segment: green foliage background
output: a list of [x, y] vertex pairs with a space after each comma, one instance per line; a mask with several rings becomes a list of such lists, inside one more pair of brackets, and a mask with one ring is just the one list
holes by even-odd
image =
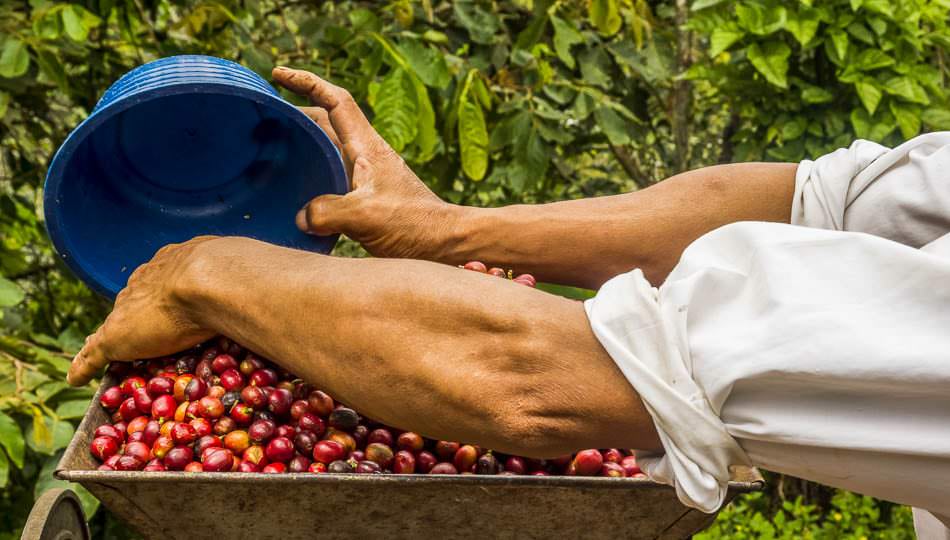
[[[93, 390], [68, 388], [63, 381], [68, 359], [109, 308], [58, 264], [42, 227], [41, 186], [49, 160], [70, 129], [85, 117], [108, 85], [132, 67], [158, 57], [184, 53], [210, 54], [240, 61], [264, 76], [278, 63], [309, 69], [352, 90], [379, 130], [436, 192], [455, 203], [489, 205], [556, 200], [638, 190], [674, 173], [711, 163], [752, 160], [794, 161], [845, 146], [858, 136], [893, 144], [925, 130], [950, 129], [946, 57], [950, 41], [947, 0], [740, 0], [687, 0], [341, 1], [297, 0], [26, 0], [0, 2], [0, 505], [0, 538], [16, 538], [35, 495], [54, 484], [49, 474]], [[910, 529], [907, 510], [776, 475], [770, 492], [729, 508], [707, 534], [750, 538], [812, 535], [818, 537], [905, 537]], [[93, 525], [106, 536], [126, 534], [99, 511]], [[97, 501], [84, 494], [87, 512], [95, 512]]]

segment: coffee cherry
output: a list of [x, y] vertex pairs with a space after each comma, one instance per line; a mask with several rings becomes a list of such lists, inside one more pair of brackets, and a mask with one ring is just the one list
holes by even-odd
[[269, 461], [274, 462], [285, 462], [290, 460], [294, 454], [294, 446], [290, 439], [283, 437], [276, 437], [270, 441], [265, 448], [265, 454]]
[[416, 468], [418, 472], [424, 474], [429, 473], [434, 466], [439, 462], [435, 455], [427, 451], [421, 451], [416, 456]]
[[226, 416], [218, 419], [214, 424], [212, 429], [212, 433], [219, 436], [223, 436], [237, 428], [237, 423], [231, 418]]
[[231, 470], [234, 465], [234, 457], [231, 451], [226, 448], [222, 448], [212, 447], [208, 453], [204, 455], [202, 462], [203, 470], [211, 472], [226, 472]]
[[316, 444], [319, 440], [317, 435], [309, 431], [301, 431], [295, 435], [293, 440], [295, 449], [303, 455], [311, 455]]
[[231, 410], [230, 417], [233, 418], [238, 425], [249, 425], [253, 419], [253, 409], [249, 406], [243, 403], [237, 403]]
[[464, 269], [474, 271], [481, 273], [487, 273], [487, 268], [485, 264], [481, 262], [477, 261], [471, 261], [466, 263], [463, 267]]
[[144, 433], [141, 431], [140, 431], [129, 434], [126, 442], [144, 442]]
[[454, 456], [460, 447], [459, 442], [442, 441], [438, 441], [435, 446], [435, 454], [440, 458], [444, 460], [450, 460], [454, 459]]
[[554, 458], [547, 460], [551, 465], [558, 469], [563, 468], [568, 466], [572, 460], [572, 455], [567, 455]]
[[350, 473], [354, 472], [354, 467], [350, 462], [341, 460], [336, 460], [328, 465], [328, 473]]
[[214, 420], [222, 417], [226, 409], [220, 399], [205, 396], [198, 401], [198, 414], [202, 417], [210, 420]]
[[130, 435], [137, 432], [143, 431], [147, 425], [149, 420], [147, 416], [138, 416], [129, 421], [127, 429], [127, 433]]
[[132, 397], [136, 407], [141, 414], [150, 414], [151, 411], [152, 399], [145, 387], [138, 387], [133, 390]]
[[238, 466], [238, 472], [248, 473], [252, 473], [261, 472], [259, 466], [253, 463], [246, 461], [241, 461]]
[[539, 470], [532, 472], [531, 475], [536, 476], [549, 476], [551, 475], [547, 472], [543, 470]]
[[172, 394], [174, 385], [174, 381], [168, 377], [162, 376], [156, 376], [149, 380], [147, 384], [146, 389], [153, 399], [158, 398], [159, 396]]
[[313, 390], [308, 396], [308, 402], [311, 412], [312, 412], [320, 416], [328, 416], [334, 409], [334, 402], [332, 398], [325, 393], [319, 390]]
[[269, 439], [275, 434], [276, 427], [273, 421], [267, 420], [257, 420], [252, 423], [248, 430], [248, 432], [250, 439], [256, 442], [261, 442]]
[[112, 411], [117, 409], [121, 405], [124, 400], [122, 392], [118, 386], [114, 386], [104, 390], [100, 397], [100, 404], [106, 409]]
[[98, 427], [94, 432], [94, 438], [103, 437], [109, 437], [115, 440], [117, 444], [121, 444], [124, 440], [124, 433], [120, 431], [110, 424], [105, 424]]
[[523, 458], [516, 456], [510, 456], [506, 461], [504, 466], [504, 470], [512, 473], [518, 475], [522, 475], [526, 474], [527, 470], [527, 466]]
[[382, 467], [377, 463], [371, 460], [366, 460], [359, 462], [355, 468], [355, 472], [359, 474], [378, 474], [382, 473]]
[[223, 387], [218, 384], [213, 384], [209, 387], [208, 392], [206, 397], [215, 398], [220, 400], [226, 395], [227, 391]]
[[186, 355], [177, 359], [175, 363], [175, 370], [177, 374], [191, 373], [195, 371], [198, 358], [192, 355]]
[[613, 477], [620, 478], [625, 477], [625, 473], [623, 467], [619, 464], [615, 462], [610, 461], [606, 461], [603, 465], [600, 472], [600, 476], [609, 477]]
[[325, 435], [325, 439], [332, 440], [337, 442], [344, 446], [347, 452], [351, 452], [357, 448], [357, 445], [353, 437], [347, 433], [342, 431], [331, 430]]
[[351, 460], [358, 462], [363, 461], [366, 457], [364, 452], [360, 450], [355, 450], [350, 452], [346, 459]]
[[246, 386], [241, 390], [240, 397], [241, 401], [242, 401], [254, 409], [260, 409], [266, 406], [267, 402], [267, 397], [262, 389], [256, 386]]
[[633, 455], [622, 458], [621, 462], [621, 466], [624, 470], [625, 476], [632, 477], [637, 474], [642, 474], [642, 471], [638, 465], [635, 456]]
[[95, 457], [101, 461], [104, 461], [118, 452], [119, 447], [116, 439], [108, 436], [99, 436], [94, 438], [90, 444], [90, 450]]
[[142, 470], [146, 472], [161, 472], [167, 470], [163, 463], [162, 463], [160, 459], [153, 459], [148, 462]]
[[293, 438], [297, 432], [294, 426], [284, 424], [277, 426], [275, 432], [275, 436], [281, 437], [285, 437], [289, 439]]
[[208, 448], [217, 447], [222, 447], [222, 441], [218, 436], [212, 435], [206, 435], [199, 438], [195, 444], [195, 451], [201, 456]]
[[182, 374], [175, 378], [175, 383], [173, 386], [173, 395], [178, 402], [182, 402], [187, 400], [185, 396], [185, 389], [194, 377], [192, 374]]
[[226, 371], [232, 369], [236, 369], [239, 367], [237, 362], [234, 357], [228, 354], [220, 354], [212, 360], [212, 370], [215, 374], [220, 375]]
[[412, 474], [415, 472], [416, 460], [411, 452], [404, 450], [400, 450], [394, 455], [392, 466], [392, 472], [398, 474]]
[[152, 458], [149, 445], [142, 442], [127, 443], [122, 454], [135, 457], [144, 464]]
[[187, 420], [190, 420], [187, 415], [187, 411], [189, 406], [190, 406], [190, 402], [185, 401], [178, 404], [173, 417], [176, 422], [183, 422]]
[[211, 435], [213, 427], [212, 423], [208, 419], [204, 418], [195, 418], [188, 423], [194, 428], [196, 433], [197, 437], [201, 437]]
[[134, 398], [128, 397], [123, 401], [119, 407], [119, 413], [121, 418], [127, 422], [140, 415], [141, 414], [136, 405]]
[[500, 473], [502, 469], [502, 466], [492, 453], [488, 452], [478, 458], [475, 468], [475, 473], [481, 475], [496, 475]]
[[249, 380], [249, 384], [260, 387], [266, 387], [275, 385], [278, 381], [277, 373], [273, 370], [268, 368], [263, 368], [257, 370], [252, 373]]
[[360, 423], [350, 434], [356, 443], [358, 447], [366, 446], [367, 442], [368, 436], [370, 432], [368, 427]]
[[478, 460], [478, 451], [473, 445], [464, 445], [459, 448], [453, 457], [453, 463], [458, 471], [463, 472], [472, 471], [476, 461]]
[[324, 434], [326, 429], [323, 420], [313, 413], [308, 412], [302, 414], [298, 420], [297, 425], [301, 431], [308, 431], [316, 435], [318, 438]]
[[197, 433], [193, 427], [190, 424], [182, 422], [176, 423], [171, 432], [171, 438], [176, 445], [185, 445], [193, 443], [197, 438]]
[[312, 455], [314, 460], [323, 463], [328, 464], [343, 458], [347, 453], [343, 445], [338, 442], [330, 440], [324, 440], [316, 443], [313, 450]]
[[153, 418], [160, 420], [173, 418], [178, 405], [173, 396], [166, 394], [161, 394], [152, 401], [150, 413]]
[[229, 369], [220, 374], [220, 383], [228, 392], [239, 392], [244, 386], [244, 379], [240, 372], [236, 369]]
[[264, 447], [257, 445], [251, 445], [242, 453], [242, 460], [250, 462], [260, 467], [266, 465], [268, 461], [266, 457]]
[[165, 458], [167, 454], [174, 446], [174, 441], [168, 436], [161, 435], [152, 443], [152, 455], [156, 458], [160, 459]]
[[451, 463], [445, 462], [441, 462], [432, 467], [428, 473], [429, 474], [458, 474], [458, 471], [455, 466]]
[[488, 270], [489, 274], [494, 276], [497, 277], [506, 278], [507, 276], [506, 272], [502, 269], [497, 267], [493, 267]]
[[201, 399], [207, 394], [209, 387], [205, 381], [199, 377], [197, 377], [189, 381], [184, 390], [185, 398], [190, 401], [196, 401]]
[[292, 393], [286, 389], [276, 388], [268, 395], [268, 410], [278, 416], [284, 416], [289, 413], [292, 402]]
[[116, 461], [115, 470], [122, 471], [134, 471], [141, 470], [144, 466], [145, 462], [134, 456], [130, 455], [123, 455]]
[[366, 440], [369, 443], [379, 443], [387, 446], [392, 447], [394, 442], [394, 438], [390, 430], [383, 428], [378, 428], [370, 432]]
[[396, 442], [397, 448], [411, 452], [418, 452], [422, 450], [424, 446], [424, 439], [417, 433], [407, 431], [399, 435]]
[[294, 473], [298, 473], [307, 472], [309, 468], [311, 463], [310, 459], [302, 455], [297, 455], [290, 460], [287, 466], [287, 471]]
[[133, 393], [136, 388], [143, 388], [147, 385], [145, 379], [139, 376], [131, 376], [126, 378], [120, 383], [119, 387], [123, 396], [126, 397], [132, 397]]
[[278, 463], [271, 463], [263, 467], [261, 471], [262, 473], [273, 474], [281, 474], [286, 472], [286, 467], [284, 463], [276, 462]]
[[206, 382], [206, 383], [212, 380], [212, 377], [215, 375], [212, 369], [212, 364], [211, 360], [205, 359], [201, 359], [197, 364], [195, 369], [195, 373], [196, 377]]
[[593, 476], [600, 472], [603, 465], [603, 457], [598, 449], [588, 449], [577, 453], [574, 459], [571, 463], [574, 467], [576, 474], [582, 476]]
[[308, 472], [315, 473], [327, 473], [327, 468], [326, 464], [319, 462], [312, 462], [308, 468]]
[[295, 420], [299, 420], [302, 415], [306, 413], [310, 413], [309, 403], [305, 400], [297, 400], [292, 402], [290, 409], [290, 413], [291, 417]]
[[536, 287], [536, 279], [530, 274], [521, 274], [513, 279], [513, 281], [518, 282], [531, 287]]
[[329, 426], [345, 431], [351, 431], [356, 428], [359, 423], [359, 415], [352, 409], [345, 407], [340, 407], [331, 412], [328, 419]]
[[256, 370], [264, 368], [265, 367], [265, 363], [251, 353], [248, 354], [240, 363], [239, 370], [244, 376], [249, 376]]
[[199, 473], [204, 472], [204, 468], [201, 462], [194, 461], [187, 464], [184, 468], [184, 472], [195, 473]]
[[143, 438], [142, 442], [144, 442], [149, 445], [150, 445], [157, 439], [160, 434], [160, 429], [161, 425], [158, 421], [154, 420], [149, 420], [146, 425], [144, 429], [142, 430]]
[[229, 433], [223, 439], [224, 447], [232, 451], [236, 455], [241, 455], [250, 445], [250, 440], [247, 432], [243, 430], [236, 430]]
[[622, 460], [624, 456], [622, 452], [618, 449], [612, 448], [613, 449], [608, 449], [602, 452], [604, 462], [611, 462], [619, 464]]
[[365, 453], [366, 459], [378, 463], [381, 467], [385, 468], [389, 466], [393, 459], [393, 453], [390, 447], [381, 443], [370, 443], [366, 448]]

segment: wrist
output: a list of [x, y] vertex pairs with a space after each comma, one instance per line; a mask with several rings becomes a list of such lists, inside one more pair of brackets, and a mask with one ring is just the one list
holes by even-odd
[[451, 204], [445, 204], [433, 222], [440, 225], [435, 228], [436, 238], [430, 244], [431, 250], [426, 259], [449, 264], [462, 264], [470, 260], [478, 250], [476, 246], [476, 242], [485, 240], [479, 237], [483, 234], [483, 225], [488, 209]]
[[[221, 313], [225, 308], [221, 305], [226, 295], [223, 293], [232, 287], [229, 283], [234, 280], [234, 275], [239, 269], [239, 265], [228, 264], [228, 260], [247, 249], [238, 245], [247, 239], [239, 238], [217, 238], [191, 246], [182, 246], [183, 251], [177, 270], [170, 281], [171, 289], [168, 295], [184, 319], [213, 330], [220, 331], [214, 323], [216, 319], [209, 314], [216, 312]], [[227, 244], [226, 249], [222, 250], [222, 243]]]

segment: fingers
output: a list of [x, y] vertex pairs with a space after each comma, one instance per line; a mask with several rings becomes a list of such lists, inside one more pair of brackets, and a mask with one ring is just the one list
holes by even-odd
[[94, 377], [110, 362], [105, 353], [102, 346], [102, 326], [96, 333], [86, 339], [86, 343], [72, 361], [67, 376], [67, 381], [70, 385], [77, 386], [85, 385]]
[[297, 226], [300, 230], [309, 234], [324, 236], [349, 231], [347, 226], [351, 221], [352, 217], [351, 204], [352, 199], [350, 195], [341, 195], [329, 194], [317, 197], [312, 200], [302, 209], [297, 213], [295, 221]]
[[342, 154], [342, 148], [341, 143], [329, 119], [329, 116], [325, 108], [320, 107], [299, 107], [299, 109], [320, 126]]
[[343, 146], [355, 145], [358, 151], [364, 150], [367, 144], [376, 144], [378, 135], [350, 94], [344, 89], [330, 83], [309, 72], [282, 67], [276, 67], [272, 73], [275, 82], [295, 93], [308, 98], [312, 104], [326, 109], [330, 121]]

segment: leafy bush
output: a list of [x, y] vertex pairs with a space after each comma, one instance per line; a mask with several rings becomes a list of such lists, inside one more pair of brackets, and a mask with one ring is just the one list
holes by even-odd
[[[110, 307], [70, 275], [53, 254], [42, 227], [41, 186], [48, 162], [71, 128], [88, 115], [105, 88], [130, 68], [157, 57], [187, 53], [209, 54], [237, 60], [266, 77], [278, 63], [309, 69], [350, 89], [380, 131], [437, 193], [454, 202], [483, 205], [546, 201], [631, 191], [688, 168], [736, 160], [797, 160], [847, 144], [858, 135], [893, 144], [923, 129], [950, 128], [945, 54], [950, 41], [946, 0], [843, 0], [784, 2], [777, 0], [695, 0], [691, 7], [686, 0], [459, 0], [316, 1], [298, 0], [32, 0], [0, 3], [0, 489], [0, 535], [15, 537], [35, 494], [50, 485], [48, 474], [91, 392], [63, 385], [66, 361]], [[354, 255], [360, 251], [345, 242], [338, 251]], [[100, 516], [96, 525], [112, 531], [113, 524]]]

